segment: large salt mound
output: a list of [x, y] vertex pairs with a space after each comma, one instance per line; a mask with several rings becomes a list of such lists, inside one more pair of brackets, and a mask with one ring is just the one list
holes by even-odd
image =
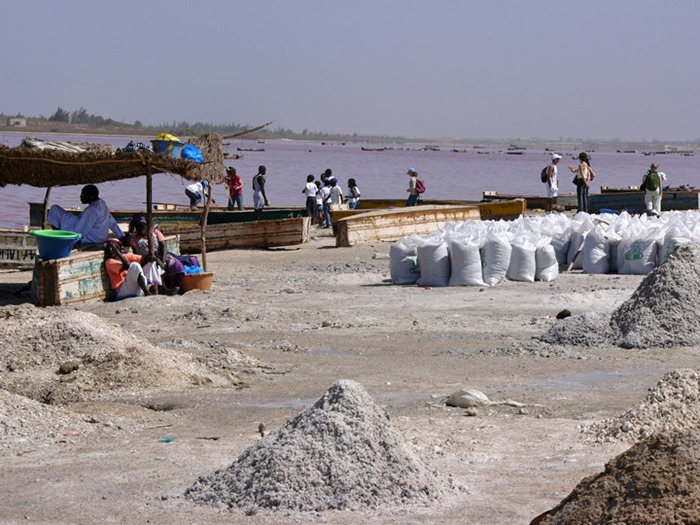
[[592, 435], [594, 440], [598, 442], [626, 441], [635, 442], [658, 432], [698, 430], [700, 426], [700, 373], [691, 369], [673, 370], [664, 375], [650, 391], [644, 400], [636, 407], [620, 415], [592, 425], [584, 429], [585, 433]]
[[621, 335], [620, 347], [631, 348], [691, 346], [700, 344], [700, 303], [697, 299], [700, 295], [700, 245], [689, 243], [677, 246], [664, 263], [646, 276], [632, 296], [619, 307], [611, 316], [611, 324], [617, 327]]
[[645, 277], [630, 298], [617, 308], [609, 317], [601, 314], [591, 313], [566, 318], [558, 322], [538, 339], [550, 344], [592, 347], [611, 345], [632, 348], [695, 346], [700, 344], [700, 303], [697, 299], [700, 295], [700, 245], [688, 243], [676, 247], [667, 260]]
[[232, 465], [207, 477], [201, 477], [186, 491], [186, 496], [196, 502], [245, 509], [262, 508], [274, 510], [317, 511], [336, 510], [358, 510], [411, 503], [424, 505], [441, 498], [445, 490], [436, 476], [427, 470], [391, 424], [388, 415], [377, 407], [361, 385], [351, 380], [341, 380], [334, 383], [316, 403], [242, 453]]
[[[63, 308], [36, 308], [30, 305], [0, 307], [0, 346], [3, 350], [0, 354], [0, 388], [49, 404], [61, 404], [90, 399], [119, 391], [184, 386], [206, 377], [207, 369], [184, 353], [159, 348], [92, 314]], [[59, 366], [69, 364], [75, 369], [59, 375]]]
[[601, 524], [608, 523], [644, 525], [673, 524], [700, 524], [700, 436], [692, 432], [655, 435], [637, 444], [608, 463], [603, 473], [585, 478], [539, 525]]

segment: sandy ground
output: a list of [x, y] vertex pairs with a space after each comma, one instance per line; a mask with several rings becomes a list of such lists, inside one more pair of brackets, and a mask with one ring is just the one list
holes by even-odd
[[[390, 284], [388, 242], [336, 250], [332, 237], [324, 236], [303, 247], [262, 251], [231, 251], [210, 253], [207, 262], [216, 275], [212, 292], [192, 292], [180, 297], [152, 297], [112, 303], [90, 302], [68, 307], [97, 315], [158, 346], [195, 354], [216, 345], [241, 351], [260, 363], [237, 372], [235, 382], [156, 391], [142, 390], [115, 400], [86, 402], [66, 407], [102, 427], [98, 432], [66, 431], [64, 438], [31, 445], [10, 444], [0, 452], [1, 523], [91, 524], [98, 523], [160, 524], [405, 523], [480, 524], [525, 523], [560, 502], [583, 477], [601, 471], [606, 462], [630, 446], [619, 443], [600, 445], [587, 441], [580, 428], [635, 406], [667, 370], [697, 367], [698, 349], [553, 348], [532, 340], [553, 325], [558, 311], [609, 313], [632, 294], [642, 276], [563, 274], [553, 283], [504, 282], [492, 288], [426, 288]], [[242, 513], [196, 505], [182, 496], [198, 477], [226, 467], [245, 449], [260, 438], [259, 424], [274, 430], [316, 400], [337, 379], [351, 379], [360, 382], [429, 467], [463, 485], [465, 490], [444, 502], [427, 508], [309, 514]], [[469, 417], [465, 409], [445, 406], [445, 398], [461, 388], [478, 388], [493, 401], [510, 399], [530, 406], [492, 405]], [[13, 291], [32, 277], [29, 272], [0, 272], [0, 305], [15, 302]]]

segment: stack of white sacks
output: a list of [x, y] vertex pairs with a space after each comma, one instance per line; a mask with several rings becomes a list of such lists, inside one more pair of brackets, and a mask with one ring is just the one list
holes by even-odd
[[581, 269], [586, 273], [598, 274], [611, 273], [646, 275], [663, 261], [676, 244], [691, 242], [700, 243], [700, 214], [693, 211], [681, 212], [666, 212], [660, 218], [632, 215], [627, 213], [592, 215], [581, 213], [572, 218], [559, 214], [522, 218], [512, 221], [468, 221], [447, 224], [444, 229], [427, 236], [409, 235], [390, 245], [390, 271], [393, 284], [417, 284], [423, 286], [493, 286], [505, 279], [525, 282], [552, 281], [558, 276], [560, 266], [567, 266], [574, 262], [573, 269]]

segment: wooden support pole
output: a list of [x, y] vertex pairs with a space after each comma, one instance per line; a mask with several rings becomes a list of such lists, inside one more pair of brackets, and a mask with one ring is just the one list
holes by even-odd
[[48, 222], [48, 207], [49, 199], [52, 187], [48, 186], [46, 190], [44, 199], [43, 204], [43, 212], [42, 229], [49, 229], [50, 226]]

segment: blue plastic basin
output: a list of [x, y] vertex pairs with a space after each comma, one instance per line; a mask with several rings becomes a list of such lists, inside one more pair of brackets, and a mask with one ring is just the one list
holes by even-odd
[[74, 232], [59, 230], [35, 230], [30, 233], [36, 237], [37, 246], [40, 258], [44, 260], [59, 259], [64, 258], [69, 256], [73, 245], [81, 238], [81, 234]]

